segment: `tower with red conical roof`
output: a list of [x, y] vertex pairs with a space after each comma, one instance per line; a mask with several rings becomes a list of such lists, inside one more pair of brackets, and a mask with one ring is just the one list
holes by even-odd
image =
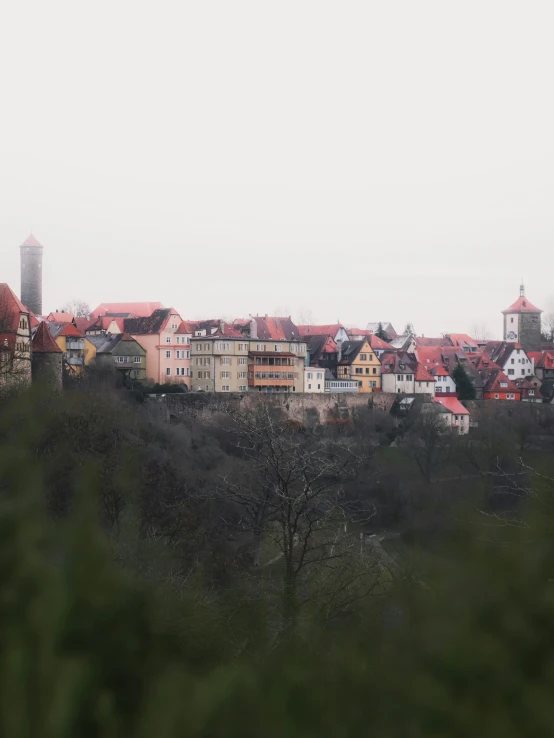
[[20, 247], [21, 255], [21, 301], [26, 306], [36, 315], [42, 315], [42, 269], [43, 247], [31, 233]]
[[541, 323], [540, 318], [542, 310], [533, 305], [525, 296], [525, 289], [523, 284], [520, 285], [520, 297], [510, 307], [502, 311], [504, 318], [504, 341], [516, 343], [519, 343], [525, 351], [540, 351], [541, 345]]

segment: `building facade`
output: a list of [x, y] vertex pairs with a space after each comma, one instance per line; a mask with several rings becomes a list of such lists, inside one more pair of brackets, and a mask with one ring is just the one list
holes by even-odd
[[313, 367], [307, 366], [304, 373], [304, 393], [325, 393], [325, 369], [320, 367]]
[[337, 379], [346, 379], [358, 381], [358, 392], [370, 393], [381, 389], [381, 362], [367, 339], [360, 341], [343, 341], [340, 352], [340, 358], [337, 369]]
[[177, 310], [171, 308], [155, 310], [149, 317], [130, 318], [124, 319], [124, 332], [134, 338], [146, 351], [146, 376], [149, 381], [161, 384], [185, 384], [190, 390], [191, 376], [190, 343], [183, 343], [184, 338], [189, 339], [187, 333], [180, 332], [183, 321]]
[[540, 351], [541, 347], [541, 317], [542, 310], [534, 306], [525, 296], [525, 292], [523, 283], [520, 288], [520, 297], [508, 308], [502, 311], [504, 318], [503, 335], [504, 341], [521, 344], [522, 348], [526, 351]]

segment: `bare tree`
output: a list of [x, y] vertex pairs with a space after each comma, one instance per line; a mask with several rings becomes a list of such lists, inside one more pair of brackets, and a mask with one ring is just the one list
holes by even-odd
[[480, 341], [484, 341], [489, 340], [490, 336], [490, 332], [486, 323], [482, 322], [475, 321], [471, 327], [471, 335], [475, 340]]
[[62, 308], [62, 312], [73, 314], [76, 318], [88, 318], [91, 313], [91, 309], [87, 302], [78, 299], [74, 299], [65, 303]]
[[550, 312], [550, 313], [543, 315], [541, 321], [541, 331], [542, 339], [546, 342], [554, 342], [554, 312]]
[[[301, 606], [320, 597], [324, 583], [333, 583], [331, 600], [327, 604], [330, 609], [346, 608], [346, 602], [373, 592], [378, 585], [375, 571], [366, 566], [353, 567], [353, 553], [359, 539], [349, 533], [349, 523], [355, 515], [362, 516], [361, 507], [345, 500], [344, 483], [355, 477], [360, 458], [352, 447], [298, 432], [291, 423], [275, 417], [272, 407], [262, 401], [251, 410], [229, 410], [225, 412], [228, 428], [233, 434], [237, 448], [248, 462], [251, 473], [222, 479], [221, 492], [240, 506], [243, 512], [242, 526], [253, 533], [255, 541], [255, 562], [260, 563], [260, 548], [263, 537], [271, 544], [273, 556], [264, 566], [277, 566], [281, 582], [280, 605], [284, 633], [291, 633], [295, 630]], [[370, 506], [364, 513], [366, 518], [374, 513]]]
[[297, 325], [313, 325], [315, 322], [315, 317], [313, 311], [309, 308], [303, 307], [298, 310], [295, 316]]
[[[424, 405], [421, 413], [409, 429], [408, 438], [415, 460], [425, 480], [431, 483], [433, 471], [439, 459], [442, 450], [452, 435], [439, 412], [440, 408]], [[424, 411], [426, 407], [430, 408]]]

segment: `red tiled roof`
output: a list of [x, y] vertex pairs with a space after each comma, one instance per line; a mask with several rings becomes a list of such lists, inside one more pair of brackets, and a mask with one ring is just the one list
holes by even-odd
[[192, 335], [194, 333], [194, 329], [195, 323], [191, 321], [185, 321], [183, 320], [179, 326], [176, 332], [178, 334], [188, 334]]
[[47, 321], [54, 322], [72, 322], [75, 318], [74, 314], [67, 312], [51, 312], [46, 318]]
[[[515, 384], [509, 379], [503, 371], [499, 370], [491, 372], [484, 384], [484, 392], [494, 392], [498, 393], [502, 392], [517, 393], [519, 394], [519, 390]], [[501, 383], [507, 385], [501, 387]]]
[[536, 362], [535, 365], [536, 367], [550, 370], [550, 369], [554, 369], [554, 352], [548, 351], [543, 351], [537, 364]]
[[453, 397], [443, 397], [435, 396], [434, 401], [447, 408], [450, 412], [456, 415], [470, 415], [469, 411], [461, 404], [457, 398]]
[[133, 302], [131, 303], [103, 303], [96, 308], [92, 313], [92, 317], [97, 317], [107, 313], [126, 314], [133, 314], [140, 318], [150, 317], [154, 311], [165, 309], [160, 302]]
[[480, 370], [489, 369], [494, 369], [498, 370], [502, 368], [487, 355], [483, 354], [478, 354], [480, 355], [472, 356], [472, 362], [476, 369]]
[[88, 318], [75, 318], [75, 323], [79, 331], [84, 334], [89, 327], [93, 325], [95, 321]]
[[442, 365], [437, 367], [432, 370], [433, 376], [450, 376], [449, 372], [448, 372]]
[[257, 328], [257, 338], [264, 340], [298, 340], [300, 336], [299, 328], [293, 323], [290, 317], [256, 317], [252, 319], [256, 322]]
[[422, 337], [415, 336], [414, 338], [417, 348], [422, 347], [434, 347], [451, 346], [451, 342], [447, 338], [443, 337], [437, 338], [426, 337], [420, 336]]
[[345, 327], [341, 324], [336, 322], [336, 324], [322, 325], [299, 325], [298, 330], [301, 336], [316, 335], [330, 335], [334, 337], [340, 329]]
[[376, 335], [370, 332], [367, 339], [372, 349], [377, 350], [385, 350], [389, 351], [394, 350], [392, 346], [388, 343], [380, 338]]
[[65, 323], [63, 327], [57, 334], [57, 336], [76, 337], [83, 337], [81, 332], [71, 323]]
[[535, 368], [541, 357], [542, 352], [538, 351], [536, 352], [527, 352], [527, 354], [528, 358], [534, 361], [534, 362]]
[[63, 353], [51, 335], [46, 322], [41, 322], [36, 330], [32, 340], [32, 349], [33, 353]]
[[30, 311], [23, 305], [19, 299], [7, 284], [3, 283], [0, 286], [0, 316], [1, 328], [4, 332], [11, 331], [17, 332], [19, 325], [20, 313], [30, 314]]
[[520, 296], [510, 307], [502, 311], [503, 314], [512, 313], [542, 313], [543, 311], [535, 306], [524, 296]]
[[31, 233], [23, 243], [22, 246], [29, 246], [40, 247], [42, 246], [38, 241], [35, 236]]
[[434, 382], [435, 380], [434, 378], [425, 367], [425, 366], [418, 362], [415, 374], [415, 381], [422, 382]]

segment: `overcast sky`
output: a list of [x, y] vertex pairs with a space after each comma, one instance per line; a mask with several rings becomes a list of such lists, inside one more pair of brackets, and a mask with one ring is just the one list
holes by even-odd
[[336, 320], [363, 328], [368, 321], [390, 320], [399, 331], [409, 319], [425, 335], [469, 330], [485, 322], [492, 337], [501, 334], [501, 310], [516, 300], [522, 276], [530, 299], [546, 310], [554, 310], [554, 201], [553, 2], [314, 1], [137, 1], [13, 0], [2, 7], [0, 25], [0, 277], [19, 290], [19, 245], [31, 230], [45, 247], [44, 309], [48, 311], [77, 296], [94, 306], [102, 301], [157, 300], [176, 307], [184, 317], [239, 316], [284, 310], [296, 317], [309, 309], [318, 323]]

